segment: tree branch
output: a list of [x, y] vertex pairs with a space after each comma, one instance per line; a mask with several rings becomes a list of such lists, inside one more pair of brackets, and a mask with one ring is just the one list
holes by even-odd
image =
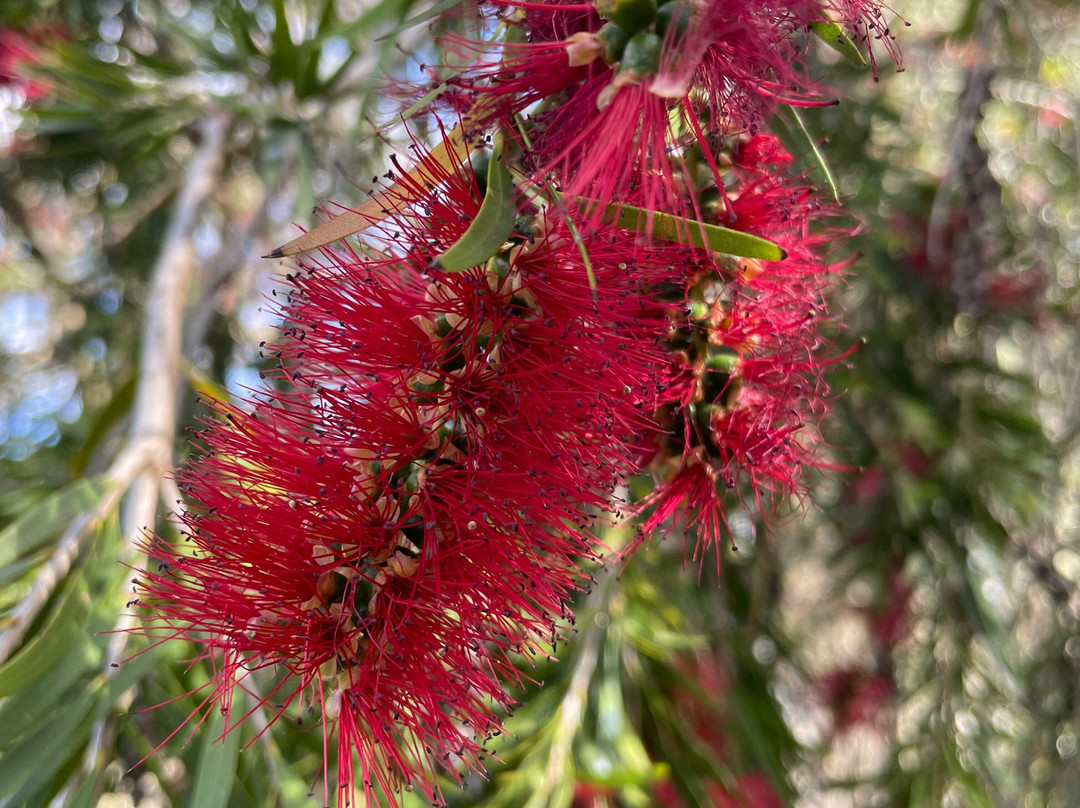
[[[122, 558], [132, 558], [140, 531], [154, 523], [159, 479], [168, 469], [176, 427], [176, 396], [179, 379], [180, 343], [185, 290], [193, 265], [189, 250], [190, 234], [197, 225], [198, 210], [213, 188], [225, 141], [227, 121], [222, 115], [206, 119], [201, 126], [202, 141], [191, 158], [157, 262], [152, 270], [143, 331], [141, 360], [129, 441], [105, 473], [113, 483], [95, 506], [77, 517], [62, 534], [52, 555], [39, 572], [31, 590], [12, 611], [5, 631], [0, 636], [0, 663], [7, 659], [19, 648], [29, 628], [67, 574], [92, 531], [127, 496], [121, 520], [125, 542]], [[113, 662], [125, 643], [126, 635], [115, 635], [109, 647], [108, 663]]]

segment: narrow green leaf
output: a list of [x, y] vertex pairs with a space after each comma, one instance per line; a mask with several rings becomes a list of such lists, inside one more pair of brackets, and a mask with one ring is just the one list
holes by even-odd
[[62, 530], [73, 519], [94, 505], [112, 484], [103, 477], [82, 479], [50, 495], [21, 516], [0, 533], [0, 566], [4, 566], [36, 550]]
[[187, 383], [195, 393], [210, 400], [227, 403], [232, 399], [228, 390], [183, 358], [181, 364], [181, 373]]
[[298, 80], [299, 71], [296, 56], [296, 50], [289, 31], [287, 13], [285, 0], [274, 0], [273, 5], [275, 17], [275, 26], [271, 37], [273, 49], [270, 56], [270, 78], [274, 81], [280, 81], [284, 79], [291, 79], [295, 84]]
[[9, 696], [29, 686], [33, 681], [49, 672], [70, 649], [75, 638], [89, 618], [91, 602], [85, 584], [77, 579], [72, 586], [61, 595], [61, 604], [44, 626], [23, 648], [0, 668], [0, 697]]
[[443, 0], [424, 12], [423, 12], [402, 22], [400, 26], [394, 31], [375, 40], [377, 42], [398, 38], [404, 30], [437, 17], [441, 15], [445, 12], [461, 4], [463, 0]]
[[795, 121], [797, 128], [805, 139], [817, 165], [821, 171], [826, 183], [832, 194], [834, 201], [839, 202], [838, 186], [828, 164], [814, 139], [808, 130], [802, 118], [794, 107], [790, 107], [789, 111]]
[[811, 32], [853, 64], [862, 67], [866, 66], [866, 61], [854, 43], [838, 23], [831, 21], [814, 21], [809, 24]]
[[5, 699], [0, 704], [0, 725], [5, 729], [0, 735], [0, 751], [6, 751], [35, 729], [45, 724], [63, 707], [62, 703], [75, 683], [101, 664], [102, 655], [99, 644], [85, 634], [78, 634], [66, 648], [63, 656], [42, 675], [32, 679], [13, 697]]
[[71, 795], [64, 808], [93, 808], [97, 805], [102, 789], [98, 781], [98, 772], [85, 777]]
[[[20, 578], [29, 571], [41, 564], [46, 557], [44, 551], [40, 551], [0, 567], [0, 588], [9, 583]], [[21, 598], [14, 588], [5, 591], [0, 589], [0, 611], [8, 609]]]
[[116, 712], [115, 702], [121, 694], [146, 675], [155, 664], [158, 655], [152, 650], [124, 664], [114, 675], [99, 674], [84, 687], [71, 688], [54, 715], [41, 725], [40, 729], [0, 758], [0, 808], [30, 805], [45, 805], [59, 783], [54, 782], [58, 775], [73, 758], [82, 754], [94, 723]]
[[6, 808], [28, 804], [33, 793], [54, 778], [57, 772], [73, 755], [85, 741], [92, 723], [91, 714], [97, 694], [90, 690], [83, 690], [73, 699], [65, 702], [64, 709], [30, 737], [0, 758], [0, 808]]
[[614, 223], [620, 227], [641, 232], [651, 231], [652, 237], [697, 247], [706, 247], [713, 251], [730, 255], [772, 261], [779, 261], [786, 257], [786, 252], [775, 243], [754, 235], [718, 226], [658, 212], [648, 211], [632, 206], [611, 206], [608, 211], [615, 214]]
[[190, 804], [194, 808], [225, 808], [229, 803], [229, 797], [232, 790], [240, 747], [240, 733], [237, 729], [221, 737], [225, 728], [224, 717], [216, 709], [208, 725], [202, 728], [204, 736]]
[[497, 147], [488, 165], [486, 193], [476, 217], [459, 240], [443, 253], [438, 260], [444, 271], [458, 272], [485, 262], [498, 252], [513, 230], [516, 222], [516, 210], [513, 204], [514, 186], [509, 171], [503, 162]]
[[76, 564], [61, 583], [58, 593], [54, 595], [47, 618], [20, 650], [0, 667], [0, 697], [9, 696], [24, 690], [34, 682], [70, 662], [72, 653], [78, 651], [78, 638], [106, 630], [115, 624], [116, 614], [122, 601], [121, 588], [128, 575], [127, 569], [114, 560], [121, 537], [116, 511], [101, 525], [96, 527]]
[[324, 4], [320, 17], [316, 32], [317, 35], [322, 35], [333, 30], [338, 23], [338, 16], [336, 6], [336, 0], [324, 0]]
[[73, 454], [70, 462], [74, 474], [82, 475], [94, 451], [108, 432], [131, 408], [138, 379], [137, 373], [116, 390], [104, 407], [96, 416], [89, 429], [87, 437], [82, 446]]
[[[332, 37], [340, 37], [346, 39], [366, 35], [377, 29], [388, 20], [399, 20], [414, 6], [414, 0], [382, 0], [365, 9], [360, 15], [353, 20], [318, 34], [313, 41], [320, 43]], [[393, 32], [382, 39], [398, 38], [403, 28], [395, 23]], [[461, 0], [454, 0], [454, 5]]]
[[433, 100], [447, 88], [447, 82], [442, 82], [427, 93], [407, 109], [401, 113], [400, 118], [403, 122], [409, 120], [419, 112], [427, 108]]

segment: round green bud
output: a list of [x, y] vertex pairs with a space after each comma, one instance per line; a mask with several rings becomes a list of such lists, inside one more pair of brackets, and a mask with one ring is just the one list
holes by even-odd
[[623, 28], [613, 22], [607, 22], [599, 31], [597, 35], [605, 45], [604, 60], [609, 63], [615, 63], [622, 59], [623, 53], [630, 36]]
[[718, 371], [729, 374], [733, 372], [736, 368], [740, 359], [740, 355], [732, 349], [725, 346], [710, 346], [706, 366], [709, 370]]
[[630, 38], [623, 53], [622, 70], [631, 72], [639, 76], [647, 76], [655, 74], [658, 70], [662, 45], [662, 38], [655, 33], [639, 32]]
[[595, 0], [596, 9], [600, 16], [615, 23], [631, 34], [638, 31], [652, 23], [656, 15], [657, 7], [656, 0]]
[[674, 23], [675, 29], [674, 35], [677, 39], [684, 36], [690, 22], [693, 7], [691, 3], [686, 0], [674, 0], [659, 7], [656, 15], [655, 28], [657, 34], [664, 38], [669, 27]]

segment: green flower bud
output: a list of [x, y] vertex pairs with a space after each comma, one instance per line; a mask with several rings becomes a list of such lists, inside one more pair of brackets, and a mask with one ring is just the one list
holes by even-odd
[[676, 39], [683, 37], [689, 25], [693, 8], [692, 4], [686, 0], [674, 0], [660, 6], [656, 14], [655, 27], [656, 32], [659, 36], [664, 37], [669, 27], [674, 23]]
[[718, 371], [729, 374], [735, 370], [740, 357], [737, 352], [725, 346], [710, 346], [706, 366], [709, 370]]
[[597, 35], [605, 45], [604, 58], [609, 64], [620, 61], [629, 38], [629, 34], [621, 27], [613, 22], [609, 22], [600, 29]]
[[656, 0], [596, 0], [595, 4], [598, 13], [606, 19], [617, 24], [627, 32], [631, 34], [638, 31], [652, 23], [656, 15], [657, 9]]
[[655, 33], [639, 32], [630, 38], [624, 51], [622, 62], [622, 72], [629, 72], [642, 77], [656, 74], [658, 70], [662, 45], [662, 38]]

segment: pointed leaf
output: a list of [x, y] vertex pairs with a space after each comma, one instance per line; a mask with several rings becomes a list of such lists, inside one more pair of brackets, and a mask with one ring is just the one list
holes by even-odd
[[476, 217], [459, 240], [442, 254], [438, 260], [443, 269], [449, 272], [458, 272], [485, 262], [499, 251], [513, 230], [516, 222], [516, 209], [513, 203], [514, 186], [509, 172], [497, 148], [488, 165], [486, 193]]
[[56, 773], [77, 750], [85, 740], [92, 722], [91, 712], [98, 694], [90, 690], [83, 690], [74, 698], [65, 702], [63, 710], [40, 728], [37, 732], [0, 758], [0, 808], [6, 808], [28, 804], [33, 793], [54, 777]]
[[853, 64], [862, 67], [866, 66], [866, 61], [854, 43], [838, 23], [831, 21], [814, 21], [809, 24], [811, 32]]
[[62, 706], [63, 698], [76, 681], [99, 665], [102, 657], [101, 650], [93, 640], [84, 634], [76, 636], [66, 649], [64, 656], [42, 675], [31, 679], [14, 697], [5, 699], [0, 705], [0, 726], [4, 726], [4, 732], [0, 734], [0, 751], [4, 751], [50, 719]]
[[398, 29], [377, 39], [376, 42], [380, 42], [392, 39], [398, 38], [404, 30], [419, 24], [438, 17], [453, 8], [461, 4], [463, 0], [441, 0], [441, 1], [425, 11], [410, 18], [401, 23]]
[[195, 773], [193, 790], [190, 805], [199, 808], [225, 808], [229, 803], [229, 796], [236, 778], [235, 773], [240, 747], [240, 730], [229, 731], [222, 739], [225, 724], [223, 716], [216, 709], [207, 726], [201, 728], [204, 736], [197, 769]]
[[115, 424], [130, 411], [139, 375], [133, 374], [130, 379], [114, 391], [113, 395], [93, 420], [83, 445], [73, 454], [70, 462], [73, 472], [77, 475], [82, 475], [96, 448]]
[[229, 391], [200, 370], [187, 360], [181, 358], [181, 373], [185, 380], [194, 392], [208, 400], [227, 403], [232, 399]]
[[61, 531], [70, 521], [95, 504], [110, 486], [111, 482], [101, 477], [80, 480], [50, 495], [21, 516], [0, 533], [0, 566], [4, 566], [39, 548]]
[[[401, 183], [396, 183], [391, 188], [375, 194], [355, 210], [344, 213], [263, 256], [265, 258], [281, 258], [315, 250], [363, 231], [390, 216], [401, 204], [394, 198], [394, 190]], [[465, 134], [472, 127], [467, 120], [448, 134], [444, 140], [431, 150], [426, 160], [449, 171], [457, 170], [464, 162], [465, 156], [481, 135], [476, 133]], [[423, 173], [423, 165], [418, 165], [406, 174], [411, 179], [417, 179]]]
[[823, 175], [825, 182], [832, 194], [834, 201], [839, 202], [839, 196], [838, 187], [830, 168], [816, 142], [811, 135], [797, 109], [791, 106], [788, 110], [793, 117], [798, 130], [805, 139], [817, 165]]
[[748, 233], [658, 212], [650, 211], [627, 205], [609, 207], [609, 213], [615, 213], [614, 223], [620, 227], [641, 232], [650, 232], [656, 238], [697, 247], [706, 247], [710, 250], [728, 255], [774, 261], [779, 261], [786, 257], [786, 252], [773, 242]]
[[271, 38], [273, 46], [270, 57], [271, 72], [270, 76], [273, 81], [278, 81], [289, 78], [296, 82], [299, 72], [297, 68], [296, 50], [290, 34], [288, 23], [288, 16], [285, 0], [274, 0], [273, 4], [275, 19], [275, 25]]

